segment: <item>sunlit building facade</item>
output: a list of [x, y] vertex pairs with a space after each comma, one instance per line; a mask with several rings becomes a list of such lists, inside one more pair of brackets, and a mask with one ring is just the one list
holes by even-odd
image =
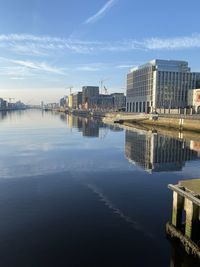
[[188, 92], [188, 106], [192, 108], [194, 108], [192, 109], [196, 112], [194, 113], [199, 113], [200, 115], [200, 88], [196, 89], [190, 90]]
[[142, 65], [132, 69], [127, 76], [127, 88], [126, 111], [129, 112], [148, 112], [156, 110], [158, 108], [183, 108], [187, 107], [188, 97], [188, 90], [195, 88], [198, 86], [200, 79], [200, 73], [192, 72], [188, 66], [188, 62], [184, 61], [164, 60], [160, 60], [156, 59], [151, 61], [144, 65]]

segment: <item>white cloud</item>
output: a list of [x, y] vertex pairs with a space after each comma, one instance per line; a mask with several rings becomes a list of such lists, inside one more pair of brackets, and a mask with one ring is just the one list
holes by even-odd
[[48, 72], [58, 74], [64, 74], [62, 70], [58, 68], [54, 67], [51, 66], [44, 62], [41, 63], [29, 61], [16, 60], [12, 60], [10, 61], [14, 63], [30, 69], [32, 69]]
[[20, 77], [10, 77], [11, 80], [24, 80], [25, 78], [26, 77], [22, 77], [18, 76]]
[[79, 66], [81, 67], [77, 67], [76, 70], [84, 71], [93, 72], [101, 70], [97, 67], [87, 66]]
[[44, 72], [53, 74], [66, 75], [64, 71], [68, 70], [66, 68], [64, 69], [52, 66], [45, 62], [40, 62], [24, 60], [18, 60], [9, 58], [1, 57], [0, 58], [0, 64], [1, 62], [0, 71], [0, 76], [3, 77], [7, 77], [12, 80], [23, 80], [27, 78], [35, 77], [39, 75], [44, 73]]
[[71, 67], [70, 69], [72, 69], [76, 71], [78, 70], [79, 71], [94, 72], [99, 71], [106, 68], [109, 64], [99, 63], [101, 62], [98, 62], [94, 63], [88, 63], [87, 65], [87, 63], [79, 65], [75, 67]]
[[161, 39], [163, 38], [151, 38], [144, 41], [144, 46], [145, 48], [150, 50], [163, 49], [169, 49], [167, 50], [176, 49], [181, 49], [196, 48], [200, 48], [200, 34], [194, 34], [190, 36], [181, 37], [167, 38]]
[[[117, 65], [116, 68], [119, 69], [130, 68], [134, 67], [133, 64], [131, 65], [126, 64], [128, 65], [123, 64], [125, 65]], [[136, 65], [135, 64], [135, 66], [136, 66]]]
[[85, 21], [85, 24], [88, 24], [96, 22], [98, 20], [103, 17], [110, 8], [115, 4], [116, 4], [117, 1], [115, 0], [109, 0], [97, 13], [90, 17]]
[[[53, 56], [61, 54], [65, 54], [69, 52], [77, 54], [93, 54], [99, 52], [127, 52], [135, 50], [147, 51], [158, 50], [199, 49], [200, 47], [200, 34], [197, 33], [189, 36], [166, 38], [159, 38], [157, 37], [140, 40], [133, 39], [116, 41], [111, 42], [105, 41], [86, 41], [46, 36], [36, 36], [34, 35], [20, 34], [0, 35], [0, 48], [2, 53], [9, 52], [15, 55], [19, 55], [40, 56]], [[34, 65], [28, 66], [33, 68], [48, 69], [48, 66], [36, 66]], [[57, 72], [63, 72], [55, 68], [50, 67], [48, 71]]]

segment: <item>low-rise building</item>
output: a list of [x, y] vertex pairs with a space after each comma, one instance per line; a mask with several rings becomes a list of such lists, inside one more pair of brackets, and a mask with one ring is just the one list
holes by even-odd
[[188, 106], [192, 108], [193, 108], [196, 113], [200, 113], [200, 89], [192, 89], [194, 90], [189, 90], [188, 93]]
[[83, 107], [87, 108], [86, 109], [90, 108], [90, 101], [91, 97], [94, 97], [99, 95], [99, 87], [97, 86], [83, 86], [82, 89], [82, 101]]
[[60, 107], [66, 108], [68, 105], [68, 98], [69, 97], [65, 96], [64, 97], [60, 99]]
[[8, 106], [8, 102], [2, 98], [0, 98], [0, 109], [6, 109]]
[[113, 98], [113, 105], [114, 105], [113, 107], [116, 111], [125, 109], [126, 107], [126, 98], [124, 94], [125, 93], [112, 93], [111, 95]]
[[70, 94], [68, 97], [68, 106], [69, 108], [73, 108], [73, 94]]
[[107, 95], [99, 94], [98, 96], [94, 96], [90, 98], [90, 108], [97, 110], [99, 109], [104, 110], [109, 110], [113, 109], [114, 105], [114, 100], [113, 96], [109, 95]]
[[76, 92], [78, 93], [74, 93], [72, 99], [72, 103], [73, 101], [72, 106], [74, 109], [79, 109], [82, 104], [82, 92]]

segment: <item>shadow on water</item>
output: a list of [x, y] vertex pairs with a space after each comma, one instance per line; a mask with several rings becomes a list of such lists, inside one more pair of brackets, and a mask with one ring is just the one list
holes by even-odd
[[180, 244], [173, 241], [169, 240], [171, 248], [171, 254], [169, 267], [199, 267], [199, 261], [194, 259], [194, 258], [185, 253], [185, 251], [181, 248]]

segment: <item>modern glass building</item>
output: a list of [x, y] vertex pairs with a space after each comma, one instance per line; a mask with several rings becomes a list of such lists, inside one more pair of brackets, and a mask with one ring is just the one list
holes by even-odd
[[156, 110], [158, 108], [185, 108], [187, 105], [188, 90], [192, 89], [197, 88], [200, 80], [200, 73], [192, 72], [188, 66], [188, 62], [184, 61], [164, 60], [155, 59], [145, 64], [132, 69], [127, 76], [127, 87], [126, 110], [128, 112], [148, 112]]

